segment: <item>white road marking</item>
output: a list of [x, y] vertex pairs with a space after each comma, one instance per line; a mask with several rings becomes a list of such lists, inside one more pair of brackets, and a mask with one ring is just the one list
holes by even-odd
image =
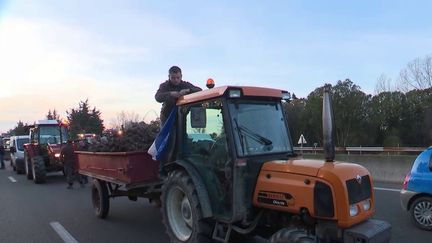
[[56, 232], [63, 240], [66, 243], [78, 243], [78, 242], [63, 226], [58, 222], [51, 222], [50, 224], [51, 226]]
[[390, 191], [395, 192], [399, 192], [402, 190], [398, 189], [385, 188], [379, 187], [374, 187], [375, 190]]
[[11, 182], [16, 183], [17, 181], [11, 176], [8, 177]]

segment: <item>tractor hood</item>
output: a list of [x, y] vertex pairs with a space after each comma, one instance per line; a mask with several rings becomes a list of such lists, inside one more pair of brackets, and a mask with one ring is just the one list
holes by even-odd
[[323, 177], [323, 174], [327, 174], [337, 175], [338, 178], [343, 181], [355, 178], [356, 175], [367, 175], [368, 171], [363, 167], [359, 165], [351, 163], [341, 162], [334, 162], [330, 163], [325, 161], [304, 159], [292, 159], [290, 160], [276, 160], [267, 162], [262, 166], [262, 171], [275, 172], [281, 172], [290, 173], [315, 177]]

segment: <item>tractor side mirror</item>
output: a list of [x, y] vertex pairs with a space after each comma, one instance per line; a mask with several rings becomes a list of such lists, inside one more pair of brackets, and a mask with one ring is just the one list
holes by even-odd
[[191, 114], [190, 119], [191, 127], [194, 128], [205, 128], [206, 126], [206, 109], [202, 107], [191, 107]]

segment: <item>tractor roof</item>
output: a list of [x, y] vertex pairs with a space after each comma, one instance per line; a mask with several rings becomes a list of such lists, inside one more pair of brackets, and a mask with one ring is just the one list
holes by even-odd
[[180, 97], [178, 101], [177, 100], [177, 105], [182, 105], [204, 100], [220, 97], [225, 94], [227, 90], [241, 90], [243, 96], [266, 97], [281, 98], [283, 97], [283, 93], [287, 93], [287, 91], [276, 89], [259, 87], [245, 86], [223, 86], [201, 91]]
[[57, 125], [60, 123], [56, 120], [39, 120], [35, 122], [35, 125]]

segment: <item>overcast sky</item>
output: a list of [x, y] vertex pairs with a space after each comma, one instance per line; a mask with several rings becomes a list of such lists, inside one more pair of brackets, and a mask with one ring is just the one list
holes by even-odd
[[264, 86], [288, 90], [300, 97], [305, 97], [316, 88], [326, 83], [335, 84], [337, 80], [349, 78], [366, 93], [373, 94], [378, 76], [383, 73], [396, 81], [399, 72], [409, 61], [432, 53], [432, 32], [431, 1], [234, 1], [152, 1], [140, 0], [134, 1], [84, 0], [62, 1], [51, 0], [29, 1], [10, 1], [0, 0], [0, 133], [13, 128], [18, 120], [28, 123], [44, 118], [49, 109], [56, 109], [62, 117], [66, 117], [66, 110], [77, 107], [79, 102], [88, 98], [91, 106], [96, 106], [101, 112], [107, 126], [121, 111], [134, 112], [147, 120], [153, 120], [159, 112], [160, 106], [154, 99], [154, 94], [160, 83], [166, 80], [169, 66], [178, 65], [183, 69], [183, 78], [205, 89], [205, 80], [211, 76], [218, 85], [243, 85]]

